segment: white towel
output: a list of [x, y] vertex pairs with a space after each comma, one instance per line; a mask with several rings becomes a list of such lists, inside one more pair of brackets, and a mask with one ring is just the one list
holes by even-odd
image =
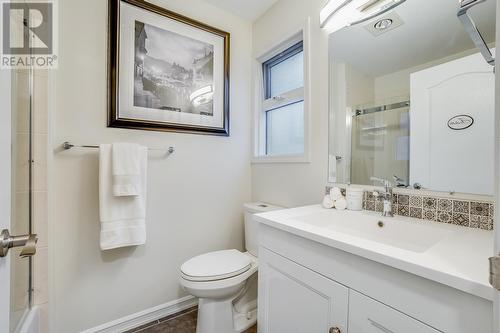
[[339, 187], [334, 187], [330, 189], [330, 196], [334, 201], [344, 197], [343, 196], [341, 190]]
[[129, 143], [114, 143], [112, 146], [113, 194], [116, 196], [135, 196], [139, 195], [141, 184], [140, 166], [142, 162], [141, 159], [141, 146]]
[[146, 238], [145, 220], [146, 214], [146, 194], [147, 148], [140, 146], [140, 165], [139, 163], [141, 185], [137, 196], [130, 196], [118, 197], [113, 195], [112, 184], [112, 145], [108, 144], [104, 144], [100, 146], [99, 168], [99, 199], [101, 228], [100, 239], [100, 246], [102, 250], [107, 250], [121, 247], [145, 244]]
[[335, 203], [335, 208], [338, 210], [345, 210], [347, 207], [347, 201], [346, 199], [342, 197], [342, 198], [336, 200]]
[[324, 208], [329, 209], [334, 208], [334, 200], [329, 196], [331, 195], [326, 195], [323, 200], [322, 205]]

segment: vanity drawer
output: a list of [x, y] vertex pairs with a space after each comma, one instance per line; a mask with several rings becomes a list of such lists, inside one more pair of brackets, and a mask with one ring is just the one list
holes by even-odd
[[349, 292], [349, 333], [437, 333], [441, 332], [407, 315], [359, 293], [351, 290]]

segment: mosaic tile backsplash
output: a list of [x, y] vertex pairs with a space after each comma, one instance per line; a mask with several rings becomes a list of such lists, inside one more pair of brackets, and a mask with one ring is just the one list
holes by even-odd
[[[473, 201], [417, 195], [399, 194], [393, 194], [393, 213], [397, 215], [458, 225], [473, 228], [478, 228], [486, 230], [493, 230], [494, 205], [490, 202]], [[363, 207], [365, 210], [382, 212], [383, 208], [383, 202], [376, 199], [372, 192], [366, 191], [364, 195]], [[330, 187], [326, 187], [326, 193], [329, 193]], [[346, 190], [341, 190], [344, 194]]]

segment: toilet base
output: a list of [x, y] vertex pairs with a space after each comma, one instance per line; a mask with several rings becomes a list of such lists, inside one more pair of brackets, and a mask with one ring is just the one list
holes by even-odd
[[229, 299], [225, 301], [216, 301], [208, 299], [200, 299], [198, 306], [198, 316], [196, 333], [240, 333], [253, 326], [257, 320], [257, 309], [253, 309], [247, 313], [239, 313], [234, 310], [232, 299]]
[[[244, 331], [256, 324], [257, 320], [257, 305], [256, 294], [252, 296], [253, 288], [246, 288], [240, 296], [235, 298], [230, 298], [223, 300], [219, 300], [200, 298], [198, 305], [198, 316], [196, 333], [239, 333]], [[256, 279], [251, 279], [252, 285], [256, 283]]]
[[257, 276], [258, 262], [256, 258], [252, 257], [252, 265], [249, 270], [237, 276], [226, 279], [211, 281], [192, 281], [181, 277], [180, 281], [183, 288], [189, 293], [199, 299], [198, 306], [198, 316], [196, 333], [240, 333], [255, 325], [257, 318], [257, 299], [258, 287]]
[[235, 333], [233, 326], [233, 316], [232, 299], [224, 300], [199, 299], [198, 310], [197, 328], [196, 333], [213, 333], [217, 332], [224, 333]]

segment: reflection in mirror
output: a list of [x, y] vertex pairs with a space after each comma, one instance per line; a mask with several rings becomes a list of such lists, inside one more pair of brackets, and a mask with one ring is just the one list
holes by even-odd
[[[372, 185], [370, 178], [374, 176], [391, 180], [395, 186], [412, 188], [416, 184], [427, 190], [492, 195], [494, 172], [494, 68], [487, 63], [477, 49], [457, 16], [459, 5], [457, 0], [408, 0], [395, 9], [364, 23], [344, 28], [331, 34], [329, 42], [330, 78], [329, 183]], [[489, 48], [494, 52], [496, 0], [487, 0], [469, 11]]]

